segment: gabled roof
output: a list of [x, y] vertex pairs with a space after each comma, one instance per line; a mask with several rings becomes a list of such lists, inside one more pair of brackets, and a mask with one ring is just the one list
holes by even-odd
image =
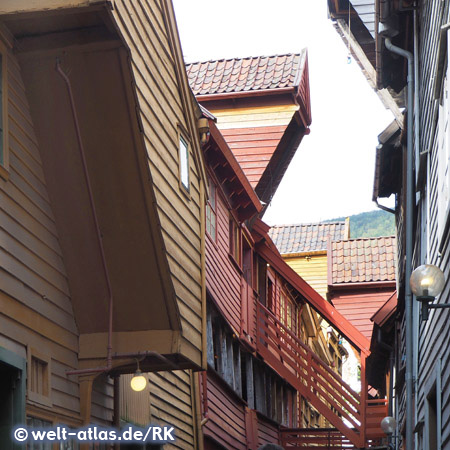
[[349, 226], [348, 221], [339, 221], [337, 222], [330, 222], [302, 224], [282, 225], [276, 225], [271, 228], [269, 234], [281, 254], [290, 254], [314, 252], [327, 250], [328, 239], [335, 240], [347, 239], [349, 236]]
[[350, 285], [351, 283], [384, 282], [395, 283], [396, 273], [396, 239], [394, 236], [386, 237], [354, 239], [335, 241], [330, 243], [329, 264], [329, 284], [334, 285]]
[[301, 78], [300, 76], [306, 50], [303, 50], [300, 54], [293, 54], [252, 57], [214, 60], [187, 64], [186, 68], [190, 85], [196, 96], [235, 92], [242, 92], [289, 88], [298, 86]]

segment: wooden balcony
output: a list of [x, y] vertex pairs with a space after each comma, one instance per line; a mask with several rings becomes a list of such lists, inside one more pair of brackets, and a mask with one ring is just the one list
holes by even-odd
[[[275, 317], [273, 313], [259, 303], [257, 309], [257, 352], [312, 405], [334, 426], [335, 430], [327, 435], [324, 431], [313, 430], [320, 439], [310, 436], [316, 446], [330, 438], [332, 442], [331, 448], [362, 448], [368, 444], [367, 439], [382, 437], [379, 425], [381, 419], [387, 415], [386, 404], [385, 400], [370, 401], [366, 408], [366, 397], [356, 392], [337, 374], [328, 367], [320, 358], [289, 329]], [[299, 433], [299, 429], [283, 432], [290, 434], [284, 437], [297, 444], [285, 446], [294, 448], [308, 446], [307, 435], [300, 437], [293, 437], [292, 433]], [[370, 418], [370, 427], [366, 432], [366, 416]]]

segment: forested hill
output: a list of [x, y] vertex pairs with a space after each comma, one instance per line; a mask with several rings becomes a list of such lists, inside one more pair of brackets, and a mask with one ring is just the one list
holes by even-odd
[[[371, 237], [390, 236], [395, 234], [395, 216], [392, 214], [382, 210], [373, 210], [375, 211], [366, 212], [350, 216], [350, 228], [351, 238]], [[334, 218], [326, 221], [327, 222], [338, 221], [342, 221], [346, 219], [346, 217]]]

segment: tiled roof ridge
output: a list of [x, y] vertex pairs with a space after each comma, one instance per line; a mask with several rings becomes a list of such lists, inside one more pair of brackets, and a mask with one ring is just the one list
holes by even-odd
[[330, 221], [322, 222], [312, 222], [306, 223], [286, 224], [278, 224], [271, 226], [271, 228], [275, 228], [304, 226], [323, 225], [330, 225], [341, 224], [345, 225], [345, 220], [343, 221], [334, 221], [328, 222]]
[[301, 56], [306, 49], [307, 48], [303, 48], [300, 52], [283, 53], [279, 54], [265, 55], [252, 56], [240, 57], [222, 58], [218, 59], [212, 59], [200, 61], [196, 61], [185, 63], [186, 66], [189, 66], [197, 64], [213, 63], [222, 62], [243, 60], [254, 59], [269, 58], [289, 56]]
[[338, 239], [331, 241], [334, 243], [340, 242], [359, 241], [368, 240], [387, 239], [396, 239], [396, 236], [394, 235], [385, 235], [387, 236], [368, 237], [363, 237], [344, 239]]

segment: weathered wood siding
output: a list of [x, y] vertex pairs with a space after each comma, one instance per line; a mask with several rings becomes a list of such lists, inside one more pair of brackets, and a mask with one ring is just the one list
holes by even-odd
[[[418, 218], [428, 217], [428, 234], [426, 228], [421, 226], [423, 233], [419, 234], [416, 244], [416, 251], [419, 255], [421, 248], [427, 248], [428, 255], [423, 254], [420, 263], [426, 262], [439, 265], [446, 275], [446, 285], [438, 300], [439, 303], [450, 303], [450, 247], [446, 235], [447, 245], [440, 249], [438, 222], [438, 172], [438, 124], [437, 103], [434, 98], [435, 78], [441, 26], [450, 21], [449, 2], [421, 2], [420, 15], [420, 73], [419, 86], [421, 111], [420, 111], [421, 149], [426, 149], [430, 151], [428, 167], [428, 179], [427, 190], [421, 198], [420, 208], [425, 209], [426, 214], [417, 213]], [[441, 427], [442, 449], [450, 449], [450, 373], [449, 369], [450, 347], [450, 309], [439, 309], [430, 311], [429, 321], [419, 323], [419, 345], [417, 359], [418, 376], [417, 383], [417, 419], [427, 421], [427, 395], [434, 382], [442, 391], [436, 393], [442, 405], [441, 411], [442, 417]], [[444, 77], [448, 62], [448, 58], [444, 66]]]
[[51, 408], [35, 404], [43, 411], [49, 411], [61, 422], [78, 423], [80, 407], [77, 377], [67, 377], [66, 370], [77, 368], [78, 333], [73, 314], [64, 261], [58, 241], [58, 234], [47, 192], [38, 144], [33, 127], [19, 65], [15, 57], [9, 52], [7, 59], [8, 94], [9, 158], [9, 181], [0, 180], [0, 345], [26, 358], [27, 345], [50, 357], [51, 367]]
[[172, 425], [175, 429], [176, 441], [172, 444], [166, 444], [163, 448], [172, 449], [197, 449], [197, 442], [195, 416], [193, 405], [193, 399], [195, 394], [192, 387], [192, 372], [188, 371], [174, 371], [170, 372], [149, 373], [150, 405], [150, 419], [151, 423], [162, 425]]
[[180, 185], [178, 152], [180, 129], [187, 142], [194, 138], [183, 131], [189, 129], [184, 115], [180, 93], [180, 88], [163, 12], [163, 8], [160, 0], [145, 0], [138, 2], [119, 0], [114, 3], [113, 15], [131, 53], [131, 66], [136, 86], [137, 97], [150, 170], [156, 198], [158, 213], [170, 269], [181, 316], [184, 352], [188, 354], [194, 362], [200, 364], [201, 336], [202, 325], [201, 318], [201, 210], [204, 206], [204, 201], [200, 197], [200, 176], [196, 166], [192, 145], [189, 146], [190, 182], [189, 196], [185, 195]]
[[387, 300], [392, 296], [394, 289], [380, 289], [378, 290], [362, 289], [357, 292], [353, 291], [336, 292], [332, 297], [333, 306], [348, 320], [366, 337], [370, 340], [372, 335], [373, 327], [373, 323], [370, 319]]
[[232, 261], [230, 256], [229, 243], [229, 221], [230, 217], [227, 205], [223, 197], [220, 192], [220, 188], [217, 188], [216, 205], [216, 237], [215, 241], [209, 236], [207, 236], [206, 243], [206, 283], [207, 289], [222, 314], [238, 336], [240, 332], [241, 316], [241, 274]]
[[279, 431], [277, 426], [272, 422], [270, 422], [258, 414], [258, 445], [263, 445], [267, 443], [273, 443], [277, 444], [280, 442], [279, 437]]
[[206, 424], [204, 428], [204, 432], [205, 436], [209, 436], [221, 444], [226, 448], [232, 450], [246, 450], [245, 403], [239, 400], [235, 394], [231, 392], [230, 388], [224, 387], [224, 382], [219, 380], [217, 376], [209, 371], [208, 376], [207, 388], [208, 408], [210, 419]]
[[328, 287], [327, 280], [328, 267], [327, 264], [327, 254], [322, 255], [299, 256], [291, 257], [287, 255], [283, 255], [283, 258], [290, 267], [299, 275], [325, 299], [327, 298]]

